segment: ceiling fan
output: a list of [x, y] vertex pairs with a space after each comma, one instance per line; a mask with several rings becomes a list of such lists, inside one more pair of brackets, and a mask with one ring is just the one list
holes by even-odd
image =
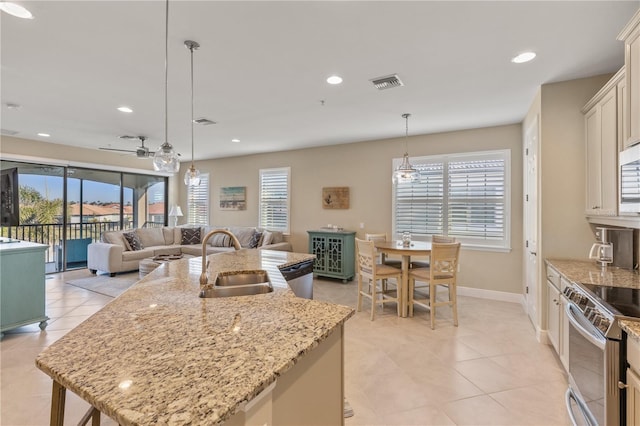
[[[98, 149], [105, 150], [123, 152], [131, 153], [135, 153], [138, 158], [148, 158], [153, 156], [154, 152], [149, 150], [149, 149], [145, 144], [146, 136], [139, 136], [123, 135], [118, 137], [121, 139], [128, 139], [126, 140], [136, 139], [140, 140], [141, 144], [135, 150], [117, 149], [118, 148], [101, 147]], [[180, 156], [179, 152], [177, 156]]]

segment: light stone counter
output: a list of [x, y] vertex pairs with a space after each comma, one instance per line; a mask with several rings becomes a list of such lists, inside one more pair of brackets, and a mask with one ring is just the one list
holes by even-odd
[[[637, 271], [608, 267], [603, 271], [601, 267], [591, 260], [548, 259], [547, 262], [559, 272], [567, 279], [573, 282], [606, 286], [630, 288], [640, 288], [640, 275]], [[619, 323], [622, 329], [627, 333], [629, 337], [640, 341], [640, 321], [620, 319]]]
[[570, 281], [578, 283], [606, 286], [633, 288], [640, 288], [640, 275], [638, 271], [634, 271], [613, 267], [608, 267], [604, 270], [592, 260], [556, 259], [547, 259], [546, 262], [556, 269], [563, 276]]
[[274, 251], [243, 250], [210, 256], [210, 278], [214, 280], [216, 272], [266, 269], [275, 288], [273, 293], [251, 296], [203, 299], [198, 297], [201, 258], [178, 260], [159, 267], [102, 309], [38, 355], [35, 365], [58, 382], [122, 425], [193, 424], [221, 424], [240, 408], [241, 404], [252, 399], [340, 327], [355, 312], [352, 308], [295, 297], [278, 270], [278, 266], [291, 265], [315, 257], [311, 255]]

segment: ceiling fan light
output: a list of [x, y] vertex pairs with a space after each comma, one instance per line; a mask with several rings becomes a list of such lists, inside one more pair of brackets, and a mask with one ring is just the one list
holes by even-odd
[[24, 19], [33, 19], [33, 16], [30, 11], [23, 7], [15, 3], [3, 1], [0, 4], [0, 10], [1, 10], [13, 16]]
[[175, 173], [179, 171], [180, 165], [178, 157], [171, 144], [164, 142], [158, 149], [154, 154], [153, 159], [153, 165], [155, 170], [165, 172], [171, 173]]
[[193, 163], [189, 168], [185, 174], [184, 179], [184, 181], [185, 185], [190, 186], [199, 186], [201, 181], [200, 175], [201, 175], [200, 171], [194, 167]]

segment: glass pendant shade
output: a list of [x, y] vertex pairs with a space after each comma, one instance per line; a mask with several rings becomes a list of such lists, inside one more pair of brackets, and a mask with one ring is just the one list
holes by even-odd
[[185, 46], [190, 50], [191, 66], [191, 165], [185, 174], [184, 181], [185, 185], [189, 187], [192, 186], [199, 186], [201, 181], [200, 176], [200, 171], [196, 169], [193, 163], [194, 159], [194, 84], [194, 80], [193, 53], [194, 49], [198, 49], [200, 47], [199, 43], [191, 40], [184, 41]]
[[199, 185], [201, 181], [200, 176], [200, 171], [197, 169], [192, 165], [191, 165], [185, 174], [184, 179], [184, 181], [185, 185], [190, 186], [197, 186]]
[[393, 184], [404, 183], [410, 183], [419, 181], [420, 177], [420, 173], [410, 164], [407, 146], [408, 132], [408, 119], [411, 114], [406, 113], [401, 116], [405, 119], [406, 123], [405, 144], [405, 153], [403, 157], [402, 163], [397, 167], [393, 174], [392, 178]]
[[179, 171], [180, 165], [178, 156], [173, 147], [168, 141], [168, 39], [169, 17], [169, 0], [166, 0], [165, 5], [165, 75], [164, 110], [164, 133], [165, 141], [155, 152], [153, 158], [153, 166], [156, 171], [175, 173]]
[[180, 165], [178, 158], [178, 156], [174, 150], [172, 145], [165, 141], [156, 151], [153, 157], [153, 165], [155, 170], [165, 172], [171, 173], [175, 173], [179, 171]]
[[408, 154], [405, 152], [402, 163], [393, 173], [393, 183], [410, 183], [418, 181], [420, 179], [420, 175], [418, 171], [410, 165]]

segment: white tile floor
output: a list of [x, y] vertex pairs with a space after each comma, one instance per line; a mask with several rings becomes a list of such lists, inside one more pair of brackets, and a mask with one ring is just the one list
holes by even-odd
[[[368, 305], [347, 322], [345, 336], [345, 393], [356, 415], [345, 420], [347, 426], [368, 425], [570, 425], [563, 403], [566, 380], [563, 370], [550, 347], [536, 342], [532, 327], [520, 305], [465, 297], [459, 297], [460, 326], [453, 328], [450, 312], [445, 308], [438, 309], [436, 329], [431, 331], [427, 312], [419, 309], [414, 318], [397, 318], [394, 306], [387, 306], [372, 323], [369, 319]], [[40, 332], [36, 324], [8, 332], [0, 344], [0, 424], [4, 426], [23, 425], [46, 425], [49, 421], [51, 379], [35, 367], [34, 360], [37, 354], [72, 328], [109, 302], [111, 298], [65, 284], [65, 280], [89, 276], [88, 271], [83, 270], [47, 276], [47, 314], [52, 318], [45, 332]], [[356, 286], [353, 281], [347, 284], [326, 280], [314, 280], [315, 299], [355, 306]], [[75, 424], [89, 407], [86, 403], [68, 391], [65, 424]], [[113, 421], [103, 415], [102, 425], [114, 425]]]

